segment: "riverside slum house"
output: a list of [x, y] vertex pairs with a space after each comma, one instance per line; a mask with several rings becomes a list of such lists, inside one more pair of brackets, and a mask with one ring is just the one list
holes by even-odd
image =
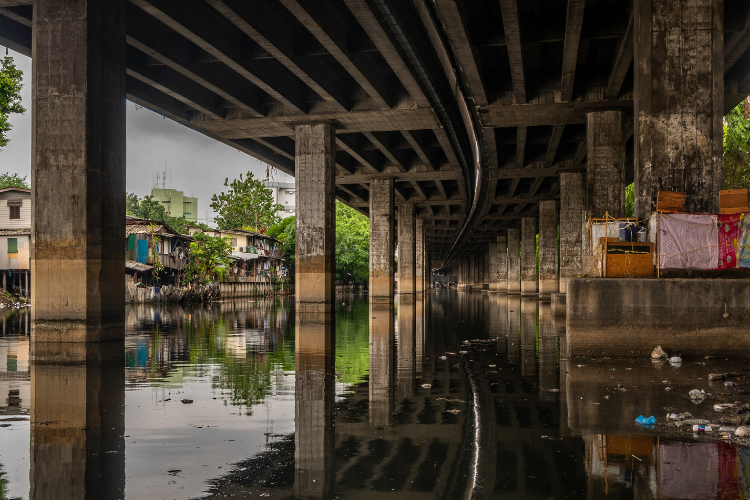
[[2, 287], [6, 290], [15, 290], [28, 295], [30, 272], [30, 245], [31, 223], [31, 190], [20, 188], [11, 187], [0, 189], [0, 271], [2, 275]]
[[[188, 246], [192, 240], [189, 236], [178, 233], [162, 222], [139, 218], [131, 216], [126, 216], [126, 267], [127, 281], [149, 285], [155, 285], [153, 273], [153, 259], [154, 247], [159, 260], [164, 266], [164, 270], [159, 274], [159, 285], [179, 285], [187, 262]], [[154, 245], [154, 237], [159, 237], [159, 242]]]
[[268, 282], [273, 277], [286, 277], [288, 272], [281, 257], [281, 242], [273, 237], [244, 229], [218, 230], [219, 229], [206, 231], [198, 226], [187, 226], [188, 231], [191, 236], [198, 232], [204, 232], [210, 236], [217, 237], [229, 238], [232, 249], [232, 256], [235, 263], [229, 271], [228, 281], [258, 283]]

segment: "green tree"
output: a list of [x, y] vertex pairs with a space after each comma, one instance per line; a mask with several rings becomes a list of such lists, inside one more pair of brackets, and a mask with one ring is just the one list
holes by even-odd
[[166, 211], [165, 207], [151, 196], [148, 195], [140, 198], [133, 193], [127, 193], [126, 198], [126, 213], [133, 216], [150, 220], [162, 222], [166, 224], [175, 231], [179, 233], [186, 234], [185, 226], [190, 222], [180, 217], [171, 217]]
[[16, 173], [4, 173], [0, 175], [0, 189], [12, 187], [27, 189], [30, 189], [30, 186], [27, 180], [27, 176], [22, 177]]
[[21, 104], [21, 97], [20, 93], [22, 86], [23, 72], [15, 68], [13, 57], [6, 57], [0, 60], [0, 150], [8, 144], [9, 140], [6, 135], [12, 128], [9, 120], [11, 114], [23, 114], [26, 110]]
[[725, 176], [724, 189], [750, 188], [750, 119], [748, 115], [750, 111], [750, 104], [747, 99], [734, 108], [724, 117], [723, 156], [723, 167]]
[[276, 238], [282, 242], [281, 257], [284, 261], [285, 265], [289, 271], [289, 278], [293, 280], [295, 268], [296, 236], [296, 219], [293, 215], [284, 219], [279, 223], [269, 228], [265, 234]]
[[186, 269], [186, 274], [189, 282], [197, 280], [201, 283], [210, 283], [215, 275], [221, 275], [225, 274], [231, 264], [231, 249], [230, 238], [213, 237], [202, 232], [198, 232], [193, 235], [194, 241], [190, 243], [189, 252], [189, 259]]
[[634, 182], [626, 186], [625, 199], [625, 216], [630, 218], [631, 217], [635, 217], [634, 204]]
[[336, 202], [336, 270], [338, 279], [345, 279], [349, 276], [356, 281], [363, 281], [369, 278], [369, 218], [352, 208], [340, 202]]
[[227, 229], [242, 228], [256, 231], [273, 226], [281, 220], [276, 214], [283, 209], [282, 205], [273, 202], [273, 193], [264, 186], [260, 180], [255, 179], [251, 172], [247, 172], [245, 179], [241, 173], [239, 178], [229, 182], [227, 177], [223, 186], [231, 188], [226, 191], [212, 197], [211, 207], [217, 214], [215, 221], [219, 229]]

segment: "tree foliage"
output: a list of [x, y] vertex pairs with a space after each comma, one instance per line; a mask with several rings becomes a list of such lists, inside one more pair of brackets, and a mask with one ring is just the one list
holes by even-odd
[[183, 218], [179, 217], [172, 217], [168, 215], [165, 208], [159, 201], [148, 195], [140, 198], [133, 193], [127, 193], [126, 198], [126, 213], [136, 217], [162, 222], [178, 233], [187, 234], [185, 227], [190, 222]]
[[282, 221], [269, 228], [265, 234], [276, 238], [282, 242], [281, 254], [281, 258], [285, 261], [285, 265], [289, 271], [290, 275], [289, 277], [293, 278], [295, 267], [296, 237], [296, 217], [292, 216], [280, 220]]
[[2, 173], [0, 176], [0, 189], [8, 188], [13, 187], [17, 188], [30, 189], [30, 186], [27, 180], [27, 176], [22, 177], [16, 173]]
[[369, 221], [368, 217], [340, 202], [336, 202], [336, 269], [338, 279], [346, 279], [350, 277], [356, 281], [366, 281], [369, 276]]
[[215, 221], [218, 227], [225, 230], [239, 228], [247, 229], [259, 232], [263, 229], [273, 226], [281, 220], [276, 214], [283, 209], [282, 205], [273, 202], [273, 193], [264, 186], [260, 180], [255, 179], [251, 172], [247, 172], [245, 179], [241, 173], [239, 178], [229, 183], [228, 178], [225, 179], [224, 186], [230, 189], [212, 197], [211, 207], [217, 214]]
[[625, 216], [630, 218], [635, 216], [634, 203], [634, 182], [626, 186], [625, 197]]
[[15, 68], [13, 57], [4, 57], [0, 62], [0, 150], [8, 144], [9, 140], [6, 135], [12, 128], [10, 121], [10, 114], [23, 114], [26, 110], [21, 104], [21, 97], [20, 93], [22, 86], [23, 72]]
[[725, 176], [724, 189], [750, 188], [750, 117], [750, 104], [747, 99], [734, 108], [724, 117], [723, 158], [723, 167]]
[[194, 241], [190, 243], [189, 252], [189, 259], [186, 269], [186, 274], [189, 282], [198, 281], [201, 283], [207, 283], [211, 282], [214, 276], [220, 276], [225, 274], [231, 265], [231, 247], [230, 238], [214, 237], [201, 232], [193, 234]]

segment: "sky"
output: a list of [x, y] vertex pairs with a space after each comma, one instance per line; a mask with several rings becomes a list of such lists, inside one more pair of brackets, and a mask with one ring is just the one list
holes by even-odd
[[[171, 187], [182, 191], [187, 195], [197, 196], [199, 205], [198, 214], [199, 221], [213, 225], [213, 212], [209, 206], [211, 196], [224, 190], [223, 181], [228, 177], [230, 181], [248, 170], [265, 179], [267, 165], [248, 155], [128, 101], [126, 114], [127, 126], [126, 181], [127, 191], [142, 196], [149, 194], [154, 184], [157, 171], [167, 171], [166, 187]], [[13, 128], [8, 135], [10, 142], [0, 153], [0, 173], [10, 172], [31, 177], [31, 59], [18, 53], [10, 51], [16, 65], [24, 74], [24, 86], [21, 93], [24, 107], [28, 111], [23, 115], [12, 115], [10, 120]], [[291, 177], [269, 166], [272, 180], [283, 182], [294, 182]]]

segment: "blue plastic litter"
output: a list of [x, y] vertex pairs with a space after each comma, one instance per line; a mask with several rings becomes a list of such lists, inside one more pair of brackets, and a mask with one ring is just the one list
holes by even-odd
[[652, 426], [656, 424], [656, 420], [654, 416], [648, 417], [650, 418], [645, 418], [644, 416], [640, 415], [635, 421], [637, 424], [647, 426]]

